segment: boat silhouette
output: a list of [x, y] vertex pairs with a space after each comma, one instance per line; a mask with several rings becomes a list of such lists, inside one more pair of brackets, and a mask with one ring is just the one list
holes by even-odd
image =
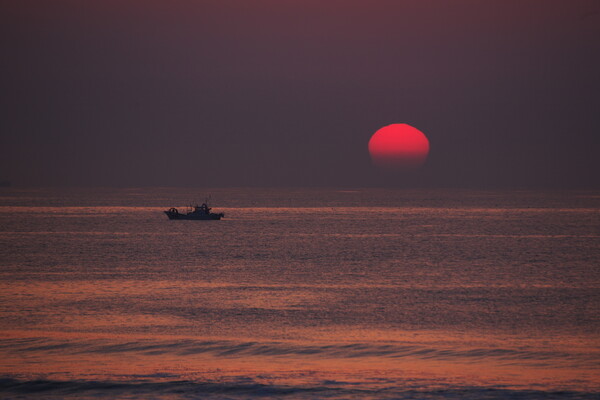
[[173, 207], [166, 211], [164, 211], [170, 220], [219, 220], [224, 217], [224, 213], [212, 213], [210, 208], [206, 203], [201, 204], [203, 205], [191, 207], [186, 213], [180, 213], [178, 209]]

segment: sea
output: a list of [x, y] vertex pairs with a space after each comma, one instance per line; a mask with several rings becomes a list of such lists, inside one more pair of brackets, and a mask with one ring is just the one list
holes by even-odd
[[[600, 399], [600, 191], [288, 188], [0, 188], [0, 398], [5, 399], [482, 399]], [[173, 206], [181, 209], [206, 201], [225, 216], [221, 221], [169, 220], [163, 212]]]

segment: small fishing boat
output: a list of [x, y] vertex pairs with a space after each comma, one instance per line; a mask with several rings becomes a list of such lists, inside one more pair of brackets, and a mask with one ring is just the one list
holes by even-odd
[[171, 208], [166, 211], [164, 211], [170, 220], [219, 220], [224, 217], [224, 213], [212, 213], [210, 207], [208, 207], [207, 203], [203, 203], [203, 204], [199, 206], [197, 205], [193, 207], [185, 213], [180, 213], [177, 208]]

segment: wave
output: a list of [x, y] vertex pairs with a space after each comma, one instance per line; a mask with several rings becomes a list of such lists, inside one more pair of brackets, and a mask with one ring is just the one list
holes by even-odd
[[384, 344], [354, 343], [342, 344], [307, 344], [291, 342], [242, 342], [230, 340], [156, 340], [146, 339], [134, 341], [116, 342], [99, 339], [91, 340], [62, 340], [41, 338], [31, 339], [0, 339], [0, 349], [21, 354], [30, 353], [59, 353], [84, 354], [120, 354], [133, 353], [151, 356], [170, 354], [184, 357], [200, 354], [206, 354], [214, 357], [233, 358], [253, 356], [266, 357], [310, 357], [338, 359], [373, 357], [394, 359], [407, 357], [431, 360], [456, 361], [473, 361], [491, 359], [499, 363], [529, 362], [541, 366], [553, 367], [559, 361], [562, 366], [590, 367], [595, 368], [600, 367], [600, 359], [597, 352], [577, 352], [555, 351], [520, 348], [470, 348], [434, 347], [415, 343], [405, 344], [400, 343]]
[[147, 394], [155, 398], [168, 397], [175, 394], [180, 398], [185, 398], [191, 396], [205, 396], [209, 395], [218, 396], [224, 395], [241, 396], [252, 395], [258, 397], [320, 392], [323, 388], [308, 388], [268, 385], [252, 382], [231, 382], [227, 383], [209, 382], [176, 381], [158, 382], [134, 382], [88, 381], [79, 380], [69, 381], [35, 380], [29, 381], [22, 381], [10, 378], [0, 379], [0, 393], [9, 393], [25, 395], [39, 394], [45, 396], [71, 396], [79, 398], [83, 395], [97, 398], [103, 396], [107, 397], [122, 396], [145, 398]]
[[200, 398], [205, 399], [276, 398], [302, 399], [306, 398], [353, 399], [367, 398], [390, 399], [429, 399], [433, 400], [454, 399], [511, 399], [522, 400], [545, 399], [571, 399], [576, 400], [598, 399], [599, 392], [525, 390], [489, 387], [451, 387], [417, 388], [410, 384], [405, 387], [389, 382], [387, 386], [363, 387], [354, 382], [323, 381], [313, 386], [299, 386], [267, 384], [255, 382], [249, 377], [230, 382], [158, 381], [132, 381], [126, 382], [74, 380], [70, 381], [42, 380], [20, 380], [12, 378], [0, 378], [0, 394], [6, 395], [13, 399], [35, 398], [54, 399], [67, 399], [71, 398], [84, 399], [120, 398], [137, 399], [187, 399]]

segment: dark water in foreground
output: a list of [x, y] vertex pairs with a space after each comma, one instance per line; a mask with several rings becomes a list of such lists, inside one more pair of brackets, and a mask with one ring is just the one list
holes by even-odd
[[[533, 399], [599, 399], [600, 391], [600, 192], [520, 192], [341, 190], [171, 189], [62, 190], [1, 188], [0, 193], [0, 398], [126, 398], [130, 399], [255, 398]], [[226, 213], [223, 221], [168, 221], [162, 210], [202, 199], [211, 192], [215, 209]]]

